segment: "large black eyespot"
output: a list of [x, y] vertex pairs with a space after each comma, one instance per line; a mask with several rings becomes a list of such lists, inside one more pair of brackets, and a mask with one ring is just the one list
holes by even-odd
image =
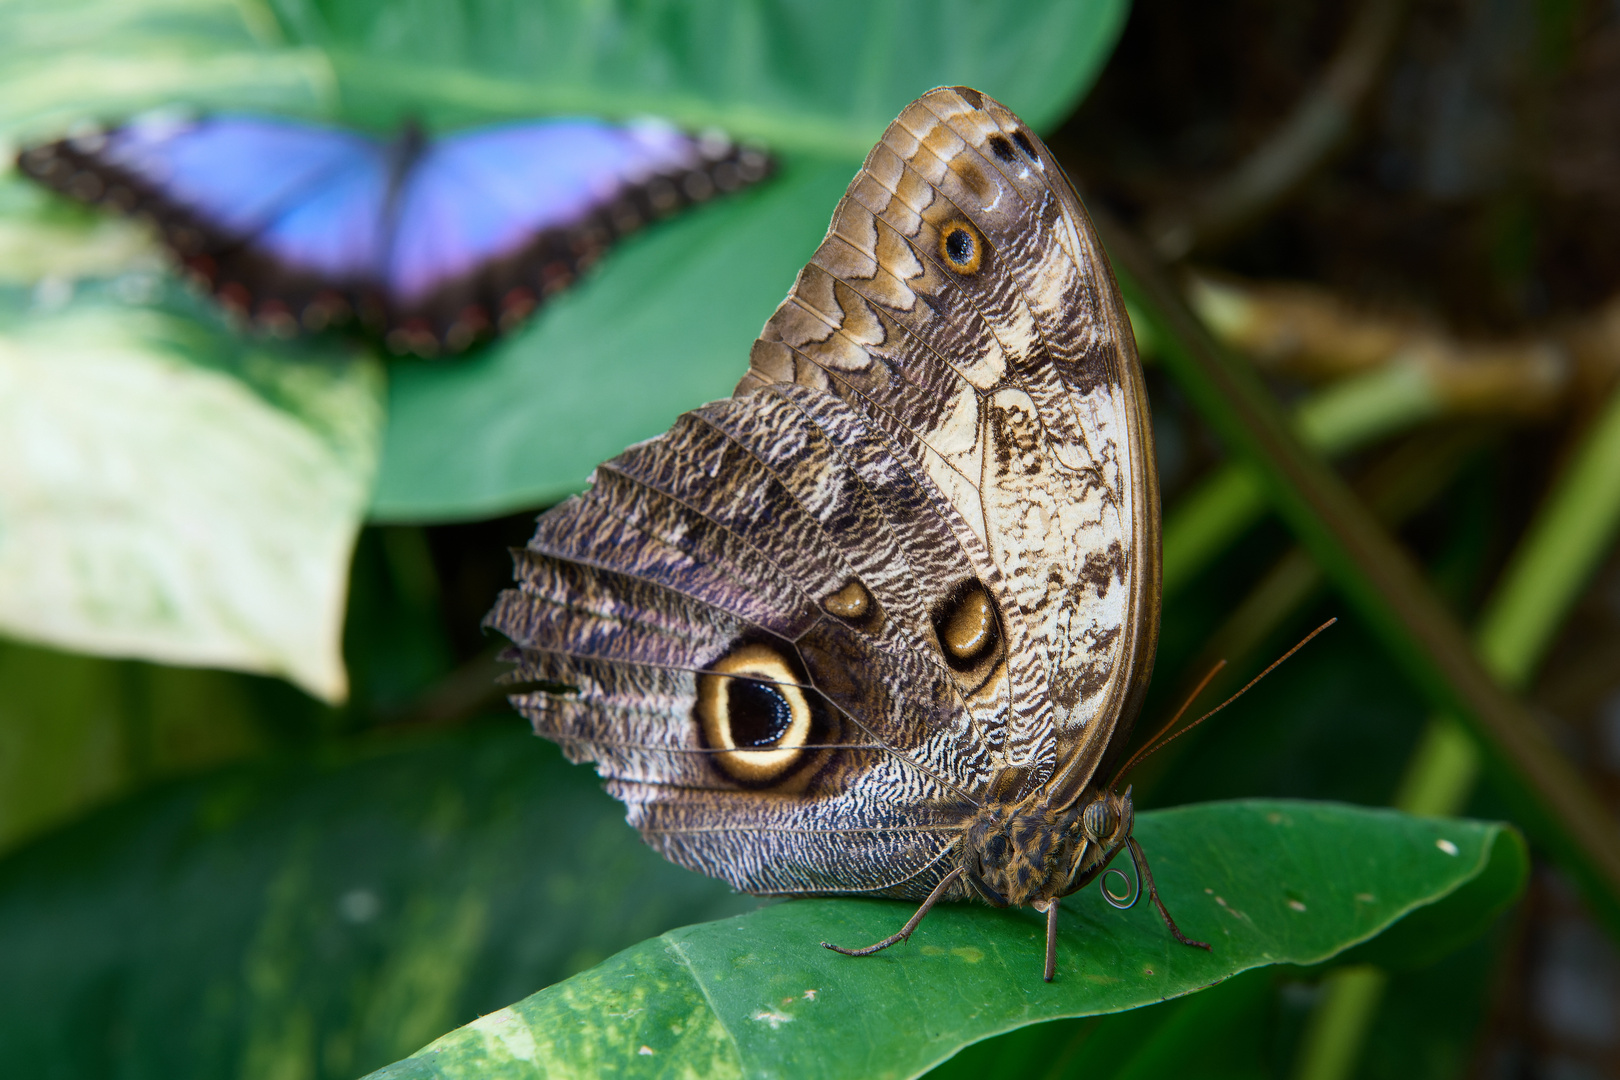
[[972, 672], [995, 655], [1001, 640], [1001, 632], [994, 602], [980, 582], [970, 578], [958, 585], [934, 614], [934, 627], [948, 665], [959, 672]]
[[1005, 135], [998, 134], [990, 136], [988, 140], [989, 146], [996, 157], [1004, 163], [1011, 163], [1016, 160], [1016, 153], [1012, 144]]
[[713, 756], [720, 767], [734, 778], [747, 783], [758, 783], [782, 777], [802, 756], [812, 730], [812, 711], [800, 678], [780, 651], [765, 644], [749, 644], [739, 646], [712, 664], [709, 670], [699, 676], [696, 714], [706, 746], [720, 751]]
[[966, 274], [976, 272], [981, 265], [984, 245], [983, 238], [972, 225], [964, 221], [955, 221], [945, 226], [940, 233], [940, 254], [951, 268], [957, 272]]
[[793, 716], [792, 706], [780, 688], [774, 685], [746, 679], [732, 679], [729, 684], [728, 699], [728, 716], [732, 740], [737, 747], [751, 749], [773, 749], [780, 743], [791, 727]]
[[1029, 158], [1030, 160], [1038, 163], [1039, 159], [1038, 155], [1031, 141], [1026, 133], [1021, 130], [1016, 130], [1013, 135], [1014, 140]]

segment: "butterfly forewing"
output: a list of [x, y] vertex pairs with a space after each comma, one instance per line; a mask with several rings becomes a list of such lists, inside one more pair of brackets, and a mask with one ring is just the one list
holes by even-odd
[[1067, 800], [1080, 795], [1145, 683], [1157, 627], [1157, 506], [1139, 370], [1123, 309], [1084, 212], [1046, 148], [1005, 109], [971, 91], [942, 89], [920, 98], [891, 126], [836, 209], [827, 237], [762, 333], [734, 398], [702, 408], [598, 470], [591, 490], [545, 515], [519, 566], [520, 588], [506, 593], [489, 621], [516, 642], [514, 681], [536, 683], [513, 702], [576, 760], [594, 760], [649, 841], [674, 860], [758, 893], [863, 892], [920, 897], [946, 875], [964, 823], [982, 806], [1051, 785]]

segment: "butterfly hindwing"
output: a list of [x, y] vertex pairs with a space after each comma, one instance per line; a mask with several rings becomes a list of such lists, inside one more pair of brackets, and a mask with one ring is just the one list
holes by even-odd
[[593, 760], [647, 839], [672, 859], [759, 893], [864, 892], [921, 897], [948, 871], [948, 854], [974, 808], [1052, 784], [1079, 796], [1146, 680], [1156, 629], [1157, 506], [1139, 372], [1122, 306], [1083, 211], [1045, 147], [1000, 106], [968, 90], [926, 94], [891, 126], [837, 208], [827, 237], [761, 334], [735, 396], [684, 416], [672, 430], [601, 466], [589, 491], [545, 515], [490, 623], [515, 641], [514, 704], [578, 760]]

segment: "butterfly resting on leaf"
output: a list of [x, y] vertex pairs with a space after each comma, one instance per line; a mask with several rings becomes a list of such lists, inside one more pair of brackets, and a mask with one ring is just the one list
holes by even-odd
[[223, 114], [197, 118], [170, 111], [149, 114], [108, 132], [96, 128], [21, 152], [21, 171], [76, 199], [151, 218], [184, 266], [233, 310], [273, 332], [287, 334], [357, 321], [398, 353], [459, 352], [498, 331], [510, 330], [592, 264], [615, 240], [648, 222], [758, 181], [771, 170], [769, 156], [714, 133], [694, 137], [655, 120], [620, 126], [593, 119], [551, 119], [484, 126], [431, 141], [412, 123], [391, 143], [353, 131], [282, 118]]
[[504, 593], [486, 621], [512, 640], [512, 703], [575, 761], [592, 761], [647, 842], [674, 861], [760, 895], [867, 895], [924, 900], [965, 899], [1034, 907], [1048, 914], [1047, 979], [1054, 974], [1059, 902], [1128, 852], [1148, 893], [1158, 899], [1133, 827], [1131, 791], [1114, 791], [1114, 772], [1149, 680], [1159, 622], [1159, 508], [1146, 395], [1126, 312], [1088, 216], [1049, 149], [1007, 108], [969, 88], [940, 88], [911, 103], [885, 133], [837, 206], [827, 236], [761, 334], [734, 395], [682, 416], [671, 430], [599, 466], [587, 491], [541, 516], [528, 547], [515, 553], [518, 587]]

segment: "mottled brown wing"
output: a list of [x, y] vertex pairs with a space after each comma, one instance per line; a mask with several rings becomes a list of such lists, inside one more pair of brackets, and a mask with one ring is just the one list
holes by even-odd
[[1141, 378], [1123, 308], [1084, 211], [1047, 149], [1008, 110], [968, 89], [940, 89], [916, 101], [891, 126], [838, 206], [828, 236], [762, 334], [734, 397], [683, 416], [671, 431], [599, 467], [589, 491], [546, 514], [518, 563], [519, 588], [505, 593], [489, 621], [517, 643], [515, 679], [540, 684], [513, 702], [576, 760], [593, 760], [648, 841], [674, 860], [758, 893], [861, 892], [921, 896], [949, 867], [946, 858], [973, 806], [1053, 785], [1064, 798], [1081, 793], [1146, 682], [1157, 628], [1158, 511]]

